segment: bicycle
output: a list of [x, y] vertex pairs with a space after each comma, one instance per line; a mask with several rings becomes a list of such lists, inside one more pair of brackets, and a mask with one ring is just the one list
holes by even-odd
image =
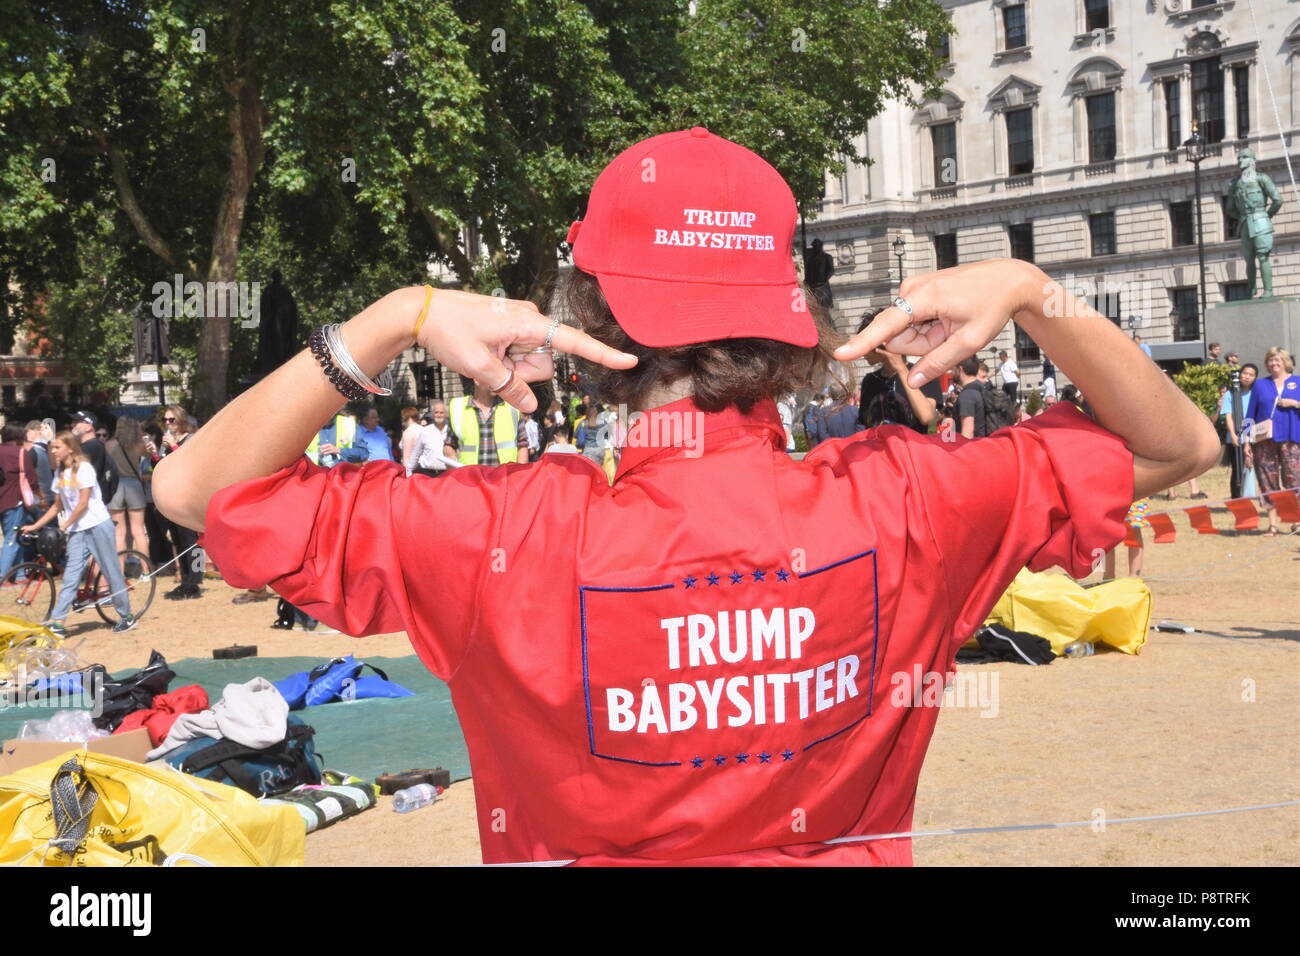
[[[0, 613], [37, 626], [46, 621], [53, 610], [62, 578], [66, 553], [55, 554], [38, 546], [36, 560], [15, 565], [0, 580]], [[158, 586], [148, 555], [133, 549], [125, 549], [117, 555], [124, 568], [124, 575], [134, 618], [141, 619], [152, 603]], [[107, 579], [92, 556], [78, 584], [77, 593], [70, 610], [76, 614], [93, 606], [106, 624], [115, 624], [118, 618], [112, 608], [112, 593]], [[35, 535], [27, 534], [19, 536], [23, 543], [36, 543]]]

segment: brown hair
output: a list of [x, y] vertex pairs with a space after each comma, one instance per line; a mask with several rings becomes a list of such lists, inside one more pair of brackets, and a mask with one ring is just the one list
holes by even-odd
[[401, 417], [404, 424], [408, 422], [418, 422], [420, 417], [420, 412], [416, 407], [408, 406], [401, 409]]
[[[819, 344], [807, 348], [761, 338], [739, 338], [654, 349], [633, 340], [616, 321], [594, 276], [574, 267], [556, 293], [555, 302], [575, 317], [579, 328], [600, 342], [638, 357], [638, 364], [629, 370], [615, 370], [580, 359], [576, 360], [585, 382], [590, 382], [603, 401], [627, 404], [635, 409], [643, 408], [648, 393], [684, 378], [689, 379], [694, 403], [703, 412], [717, 412], [733, 405], [747, 414], [756, 402], [810, 387], [820, 390], [830, 376], [829, 369], [838, 364], [831, 353], [846, 338], [834, 329], [822, 306], [805, 287], [802, 297], [819, 330]], [[838, 381], [839, 390], [848, 395], [847, 379]]]
[[127, 415], [121, 415], [117, 421], [114, 436], [130, 462], [135, 463], [144, 455], [144, 442], [141, 424], [138, 420]]

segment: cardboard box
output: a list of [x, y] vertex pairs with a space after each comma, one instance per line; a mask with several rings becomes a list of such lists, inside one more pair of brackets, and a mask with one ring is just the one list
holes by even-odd
[[138, 728], [123, 734], [107, 736], [80, 742], [41, 741], [15, 738], [4, 742], [0, 751], [0, 777], [65, 754], [85, 750], [114, 756], [142, 763], [153, 746], [146, 728]]

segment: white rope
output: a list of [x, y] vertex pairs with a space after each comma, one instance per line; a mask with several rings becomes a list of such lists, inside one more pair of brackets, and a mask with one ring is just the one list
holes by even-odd
[[[148, 581], [157, 576], [170, 565], [178, 561], [185, 555], [198, 546], [197, 542], [192, 545], [152, 571], [142, 574], [138, 580], [143, 581]], [[89, 604], [83, 606], [77, 610], [84, 610], [90, 607], [101, 607], [112, 602], [113, 598], [120, 594], [133, 590], [135, 585], [128, 583], [125, 587], [102, 597]]]
[[[1263, 73], [1271, 104], [1278, 136], [1282, 149], [1292, 187], [1294, 192], [1300, 193], [1300, 189], [1297, 185], [1288, 150], [1276, 98], [1269, 73], [1261, 58], [1260, 72]], [[1253, 0], [1248, 0], [1248, 7], [1257, 41], [1262, 49], [1263, 42], [1255, 15]]]
[[[1074, 828], [1083, 827], [1108, 826], [1114, 824], [1144, 822], [1200, 817], [1287, 807], [1300, 805], [1300, 800], [1290, 800], [1276, 803], [1142, 816], [1032, 824], [958, 828], [901, 832], [844, 837], [823, 841], [823, 845], [838, 845], [874, 841], [935, 836], [945, 836]], [[484, 864], [491, 867], [511, 867], [564, 866], [577, 861], [570, 860], [530, 861], [516, 863]]]

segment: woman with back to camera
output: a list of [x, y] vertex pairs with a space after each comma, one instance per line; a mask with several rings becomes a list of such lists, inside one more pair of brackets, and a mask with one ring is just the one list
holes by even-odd
[[114, 440], [106, 443], [106, 450], [119, 474], [118, 488], [107, 506], [116, 528], [116, 540], [119, 553], [128, 548], [148, 553], [150, 549], [145, 524], [145, 509], [147, 504], [141, 463], [146, 453], [146, 443], [140, 421], [126, 415], [120, 415], [116, 423]]
[[[1130, 501], [1210, 467], [1219, 451], [1210, 423], [1111, 322], [1080, 302], [1062, 319], [1043, 310], [1062, 291], [1031, 263], [1000, 259], [907, 278], [894, 305], [842, 346], [794, 274], [795, 199], [777, 171], [752, 152], [699, 128], [646, 139], [620, 154], [595, 181], [584, 219], [570, 230], [575, 268], [561, 293], [580, 330], [544, 317], [532, 304], [448, 290], [401, 289], [385, 296], [232, 402], [159, 469], [155, 491], [162, 510], [195, 529], [237, 587], [269, 583], [286, 598], [352, 635], [406, 630], [426, 666], [449, 682], [473, 761], [483, 855], [487, 862], [573, 860], [583, 863], [911, 864], [907, 838], [826, 844], [825, 840], [910, 830], [918, 774], [939, 710], [894, 704], [890, 673], [951, 670], [953, 655], [1024, 565], [1086, 570], [1094, 551], [1119, 542]], [[461, 468], [434, 482], [385, 463], [318, 469], [300, 451], [345, 394], [358, 391], [413, 342], [528, 412], [536, 403], [526, 383], [553, 377], [552, 348], [577, 355], [606, 401], [636, 410], [614, 484], [584, 455], [546, 455], [526, 465]], [[911, 378], [918, 385], [986, 346], [1012, 318], [1093, 398], [1099, 425], [1068, 404], [985, 439], [948, 441], [896, 426], [825, 442], [802, 462], [789, 457], [773, 397], [814, 385], [832, 358], [851, 361], [877, 348], [920, 356]], [[225, 454], [250, 420], [274, 425], [244, 456]], [[644, 159], [656, 160], [655, 182], [641, 178]], [[363, 520], [370, 534], [342, 533]]]

